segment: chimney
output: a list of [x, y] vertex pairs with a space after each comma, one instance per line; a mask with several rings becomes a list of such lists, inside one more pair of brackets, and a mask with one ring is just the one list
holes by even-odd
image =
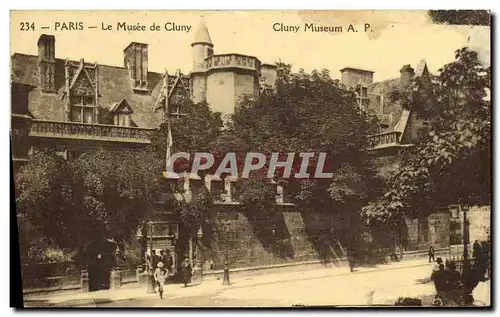
[[403, 87], [405, 87], [409, 86], [414, 76], [414, 69], [408, 64], [402, 67], [400, 71], [401, 76], [400, 78], [400, 82]]
[[37, 44], [38, 46], [38, 58], [39, 78], [40, 86], [43, 92], [52, 93], [56, 92], [55, 81], [55, 37], [51, 35], [42, 34], [39, 39]]
[[124, 51], [124, 65], [129, 71], [129, 76], [131, 83], [133, 89], [139, 91], [148, 91], [148, 45], [141, 43], [133, 42], [127, 46]]
[[373, 76], [374, 72], [370, 70], [367, 70], [355, 67], [347, 67], [340, 70], [341, 74], [341, 82], [348, 88], [352, 88], [358, 85], [362, 85], [360, 86], [365, 87], [373, 83]]

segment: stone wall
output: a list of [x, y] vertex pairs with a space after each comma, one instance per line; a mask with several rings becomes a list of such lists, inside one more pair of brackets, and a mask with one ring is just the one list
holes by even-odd
[[234, 113], [235, 101], [235, 76], [233, 72], [229, 71], [218, 71], [214, 72], [207, 76], [206, 93], [207, 102], [213, 111], [218, 111], [225, 115]]
[[450, 244], [450, 218], [448, 213], [436, 213], [427, 217], [416, 219], [410, 219], [406, 220], [407, 232], [407, 240], [405, 249], [409, 251], [424, 250], [428, 249], [432, 245], [435, 249], [442, 248], [447, 248]]
[[294, 261], [298, 262], [317, 259], [316, 252], [306, 232], [305, 224], [300, 213], [295, 211], [283, 211], [275, 214], [266, 219], [262, 217], [249, 217], [239, 207], [237, 211], [231, 211], [227, 228], [227, 241], [225, 228], [221, 227], [220, 232], [215, 232], [209, 245], [203, 247], [203, 261], [208, 263], [213, 261], [215, 270], [223, 269], [224, 264], [227, 244], [228, 264], [233, 268], [285, 263]]
[[[278, 206], [276, 212], [269, 216], [249, 215], [239, 206], [233, 206], [227, 217], [229, 225], [222, 227], [219, 232], [214, 232], [211, 239], [202, 246], [202, 261], [205, 269], [211, 268], [209, 263], [213, 263], [212, 270], [223, 270], [226, 252], [226, 237], [224, 228], [228, 228], [227, 245], [228, 263], [231, 268], [237, 268], [288, 263], [319, 260], [325, 263], [331, 263], [345, 257], [345, 248], [337, 239], [337, 235], [331, 227], [331, 216], [323, 212], [313, 212], [303, 213], [293, 207]], [[446, 214], [431, 215], [427, 220], [428, 226], [428, 241], [418, 242], [418, 221], [408, 226], [408, 239], [416, 243], [411, 244], [407, 251], [427, 250], [432, 243], [435, 249], [449, 246], [449, 221]], [[372, 231], [373, 240], [369, 246], [371, 252], [383, 257], [394, 253], [392, 240], [394, 236], [385, 229], [385, 236]]]
[[469, 231], [470, 243], [474, 243], [475, 240], [482, 241], [486, 241], [490, 232], [491, 223], [490, 206], [485, 206], [481, 207], [475, 206], [470, 209], [468, 213], [469, 227]]

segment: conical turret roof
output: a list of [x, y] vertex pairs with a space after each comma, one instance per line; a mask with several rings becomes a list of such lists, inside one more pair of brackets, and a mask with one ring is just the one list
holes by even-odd
[[213, 46], [213, 44], [209, 34], [207, 26], [203, 17], [202, 18], [197, 28], [194, 39], [192, 45], [201, 43], [204, 44], [208, 44]]

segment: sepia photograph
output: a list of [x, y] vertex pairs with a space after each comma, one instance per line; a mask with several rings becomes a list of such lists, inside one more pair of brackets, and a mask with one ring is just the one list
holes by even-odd
[[389, 308], [394, 307], [491, 308], [492, 151], [491, 58], [492, 15], [489, 10], [241, 11], [34, 11], [10, 10], [10, 88], [11, 224], [10, 242], [20, 258], [11, 260], [11, 277], [21, 286], [23, 308], [250, 308]]

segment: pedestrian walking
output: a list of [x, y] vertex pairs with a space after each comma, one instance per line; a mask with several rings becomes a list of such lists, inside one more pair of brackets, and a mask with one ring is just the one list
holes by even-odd
[[181, 266], [183, 281], [183, 282], [186, 288], [187, 286], [187, 284], [191, 283], [192, 271], [191, 264], [187, 255], [185, 255], [185, 259], [182, 261]]
[[354, 268], [355, 264], [354, 256], [349, 252], [347, 256], [348, 264], [349, 264], [350, 272], [354, 272]]
[[429, 262], [430, 264], [432, 259], [432, 262], [435, 262], [435, 251], [433, 247], [434, 246], [430, 246], [428, 253], [429, 258]]
[[154, 278], [158, 286], [158, 289], [161, 300], [163, 297], [163, 287], [166, 279], [167, 273], [162, 262], [158, 262], [157, 265], [157, 267], [154, 273]]

